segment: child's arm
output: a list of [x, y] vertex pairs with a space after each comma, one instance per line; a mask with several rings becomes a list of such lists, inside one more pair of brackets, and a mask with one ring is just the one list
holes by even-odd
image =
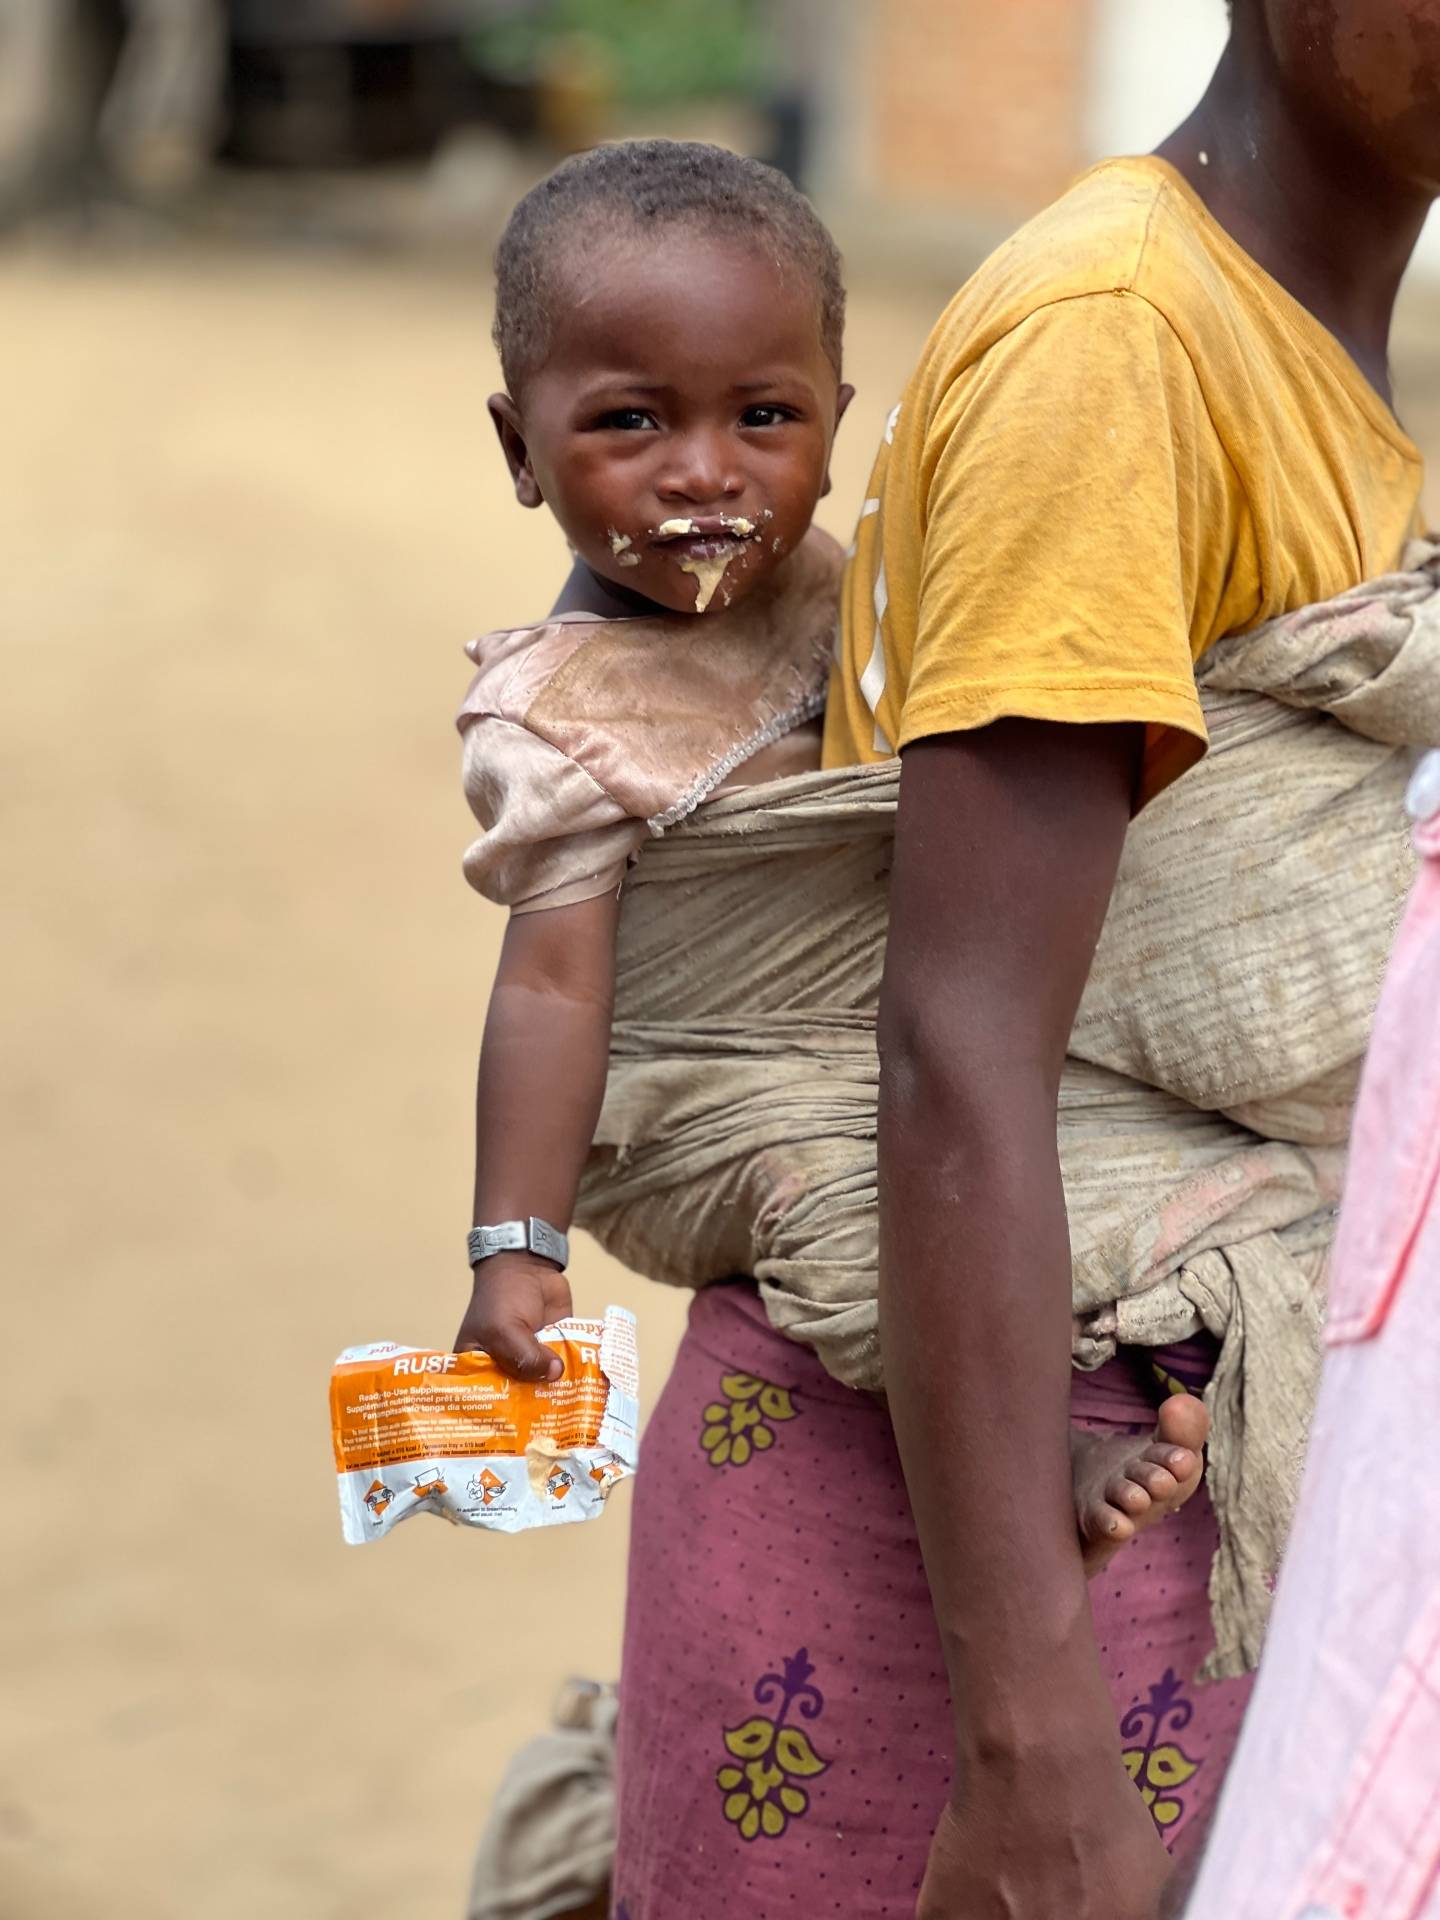
[[[617, 891], [572, 905], [511, 916], [487, 1016], [478, 1075], [474, 1223], [489, 1224], [535, 1216], [568, 1230], [581, 1173], [597, 1123], [606, 1082], [614, 988]], [[542, 1380], [559, 1374], [562, 1362], [535, 1339], [535, 1332], [571, 1312], [568, 1278], [551, 1264], [525, 1251], [490, 1256], [475, 1267], [472, 1299], [455, 1341], [456, 1352], [481, 1347], [517, 1377]]]

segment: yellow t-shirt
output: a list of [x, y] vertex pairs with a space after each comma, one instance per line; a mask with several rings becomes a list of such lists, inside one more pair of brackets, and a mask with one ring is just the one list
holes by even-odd
[[826, 765], [882, 759], [920, 738], [981, 727], [1001, 717], [1147, 724], [1142, 803], [1201, 756], [1206, 736], [1192, 665], [1217, 638], [1335, 594], [1393, 566], [1416, 521], [1423, 474], [1420, 453], [1341, 344], [1228, 236], [1173, 167], [1148, 157], [1103, 163], [995, 253], [943, 314], [885, 434], [842, 596], [842, 635], [825, 728]]

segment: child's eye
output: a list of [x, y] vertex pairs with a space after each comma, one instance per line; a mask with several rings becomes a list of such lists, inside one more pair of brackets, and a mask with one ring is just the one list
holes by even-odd
[[602, 430], [635, 431], [658, 431], [658, 424], [653, 415], [645, 410], [628, 408], [614, 410], [600, 417], [595, 425]]
[[767, 428], [786, 423], [798, 417], [793, 410], [777, 403], [761, 403], [746, 409], [742, 415], [740, 424], [744, 427]]

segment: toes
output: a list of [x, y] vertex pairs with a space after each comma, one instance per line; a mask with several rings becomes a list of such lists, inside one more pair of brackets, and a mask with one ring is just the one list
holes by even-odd
[[[1185, 1471], [1176, 1472], [1170, 1464], [1177, 1456], [1175, 1450], [1164, 1450], [1161, 1458], [1157, 1460], [1153, 1453], [1128, 1465], [1126, 1470], [1130, 1478], [1145, 1490], [1152, 1502], [1163, 1505], [1177, 1498], [1182, 1480], [1189, 1476]], [[1196, 1463], [1192, 1457], [1185, 1456], [1192, 1469]]]
[[1156, 1432], [1157, 1441], [1167, 1446], [1185, 1449], [1198, 1454], [1207, 1445], [1210, 1429], [1210, 1416], [1203, 1403], [1198, 1397], [1188, 1394], [1176, 1394], [1164, 1401], [1159, 1410]]
[[1134, 1523], [1125, 1512], [1103, 1501], [1095, 1501], [1087, 1505], [1082, 1516], [1082, 1537], [1086, 1543], [1098, 1546], [1119, 1546], [1129, 1541], [1137, 1531]]
[[1133, 1519], [1140, 1519], [1147, 1514], [1152, 1503], [1152, 1497], [1146, 1485], [1138, 1474], [1144, 1470], [1141, 1462], [1131, 1462], [1121, 1471], [1111, 1476], [1104, 1487], [1104, 1500], [1111, 1507]]
[[1204, 1455], [1199, 1451], [1156, 1443], [1145, 1450], [1143, 1462], [1158, 1468], [1169, 1475], [1179, 1486], [1187, 1486], [1197, 1480], [1203, 1469]]

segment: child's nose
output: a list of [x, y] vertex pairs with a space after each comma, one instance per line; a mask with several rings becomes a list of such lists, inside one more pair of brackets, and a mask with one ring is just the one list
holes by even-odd
[[736, 468], [733, 445], [728, 435], [694, 433], [670, 444], [669, 455], [656, 484], [656, 491], [661, 500], [700, 505], [737, 497], [743, 490], [743, 480]]

